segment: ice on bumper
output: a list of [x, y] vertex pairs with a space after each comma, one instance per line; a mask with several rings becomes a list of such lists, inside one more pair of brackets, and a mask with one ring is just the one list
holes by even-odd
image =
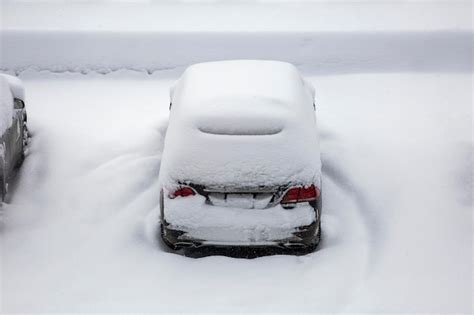
[[315, 210], [307, 203], [297, 205], [294, 209], [285, 209], [280, 205], [264, 209], [246, 209], [206, 204], [206, 198], [199, 195], [190, 197], [170, 199], [165, 196], [164, 203], [165, 218], [168, 224], [168, 228], [183, 231], [186, 238], [206, 240], [208, 244], [264, 244], [292, 237], [299, 227], [309, 225], [315, 221]]

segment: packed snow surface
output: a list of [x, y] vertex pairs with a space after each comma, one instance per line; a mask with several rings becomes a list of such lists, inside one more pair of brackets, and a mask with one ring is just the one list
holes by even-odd
[[434, 73], [385, 73], [315, 76], [302, 67], [303, 75], [317, 87], [317, 108], [323, 165], [323, 191], [322, 242], [317, 252], [304, 256], [271, 256], [249, 260], [215, 256], [193, 259], [170, 253], [155, 239], [159, 198], [158, 178], [169, 104], [169, 88], [182, 72], [164, 71], [153, 74], [126, 72], [104, 75], [59, 74], [24, 72], [21, 76], [26, 86], [29, 126], [32, 131], [31, 147], [9, 201], [2, 209], [1, 250], [1, 312], [203, 312], [239, 311], [244, 312], [401, 312], [472, 313], [472, 214], [471, 169], [472, 165], [471, 106], [472, 74]]
[[191, 66], [173, 88], [172, 105], [160, 172], [160, 184], [170, 190], [179, 183], [189, 182], [206, 186], [236, 186], [240, 187], [281, 186], [292, 184], [320, 184], [321, 165], [319, 147], [319, 139], [311, 92], [306, 86], [296, 68], [290, 64], [281, 62], [241, 60], [242, 61], [211, 62]]

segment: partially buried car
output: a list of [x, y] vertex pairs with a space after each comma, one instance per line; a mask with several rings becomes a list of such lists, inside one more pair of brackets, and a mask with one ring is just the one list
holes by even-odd
[[4, 201], [7, 193], [9, 184], [24, 160], [28, 139], [28, 130], [26, 125], [27, 117], [24, 100], [24, 89], [21, 80], [16, 77], [5, 74], [0, 74], [0, 195], [1, 201]]
[[173, 249], [210, 247], [215, 248], [272, 248], [291, 253], [311, 252], [318, 246], [321, 235], [321, 163], [314, 100], [314, 88], [304, 79], [293, 65], [284, 62], [255, 60], [237, 60], [202, 63], [190, 66], [171, 89], [170, 118], [165, 140], [159, 177], [161, 221], [161, 236], [165, 244]]

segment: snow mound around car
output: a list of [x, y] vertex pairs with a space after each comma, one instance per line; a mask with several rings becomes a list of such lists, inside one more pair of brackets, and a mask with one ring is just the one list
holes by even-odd
[[168, 187], [180, 182], [189, 182], [211, 186], [277, 186], [289, 184], [320, 184], [321, 165], [319, 147], [319, 141], [313, 104], [312, 92], [293, 65], [284, 62], [249, 60], [238, 60], [234, 61], [212, 62], [194, 65], [188, 68], [172, 90], [172, 107], [160, 174], [160, 183]]

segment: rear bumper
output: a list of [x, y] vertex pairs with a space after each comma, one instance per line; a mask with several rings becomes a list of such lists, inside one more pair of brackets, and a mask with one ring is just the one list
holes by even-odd
[[288, 232], [289, 236], [281, 239], [246, 241], [224, 240], [209, 239], [203, 238], [197, 238], [193, 236], [188, 232], [171, 227], [171, 225], [164, 220], [161, 225], [161, 236], [164, 242], [171, 248], [175, 250], [186, 248], [195, 248], [193, 249], [208, 247], [226, 248], [233, 247], [244, 247], [257, 249], [260, 248], [272, 248], [306, 250], [312, 251], [316, 248], [320, 240], [321, 231], [320, 230], [320, 218], [319, 216], [309, 225], [297, 227]]
[[[204, 198], [198, 195], [193, 197], [179, 198], [171, 201], [166, 199], [162, 196], [160, 204], [161, 214], [161, 236], [165, 244], [172, 249], [219, 249], [227, 249], [231, 251], [223, 254], [235, 255], [247, 257], [265, 255], [268, 249], [271, 254], [282, 251], [293, 254], [303, 254], [314, 251], [319, 243], [321, 235], [321, 220], [322, 198], [307, 203], [299, 204], [294, 208], [289, 210], [278, 206], [268, 209], [253, 210], [226, 208], [207, 205]], [[239, 248], [247, 252], [238, 255]], [[253, 254], [248, 256], [248, 250]], [[260, 255], [260, 248], [264, 251]], [[200, 198], [201, 202], [197, 202]]]

